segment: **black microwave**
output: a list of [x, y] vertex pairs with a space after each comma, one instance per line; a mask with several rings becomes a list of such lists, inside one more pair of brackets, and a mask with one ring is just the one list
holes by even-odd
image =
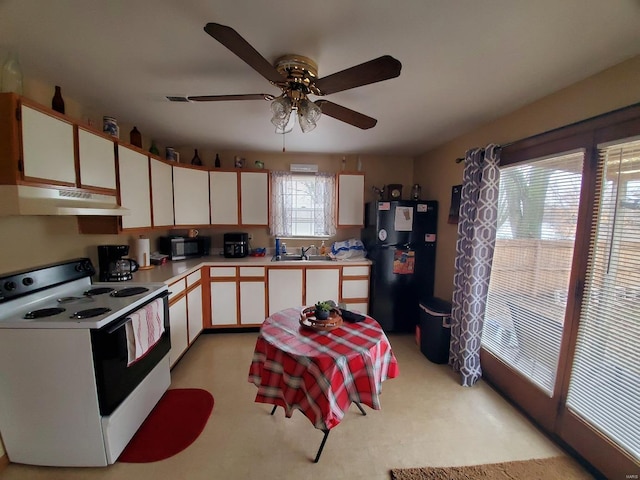
[[193, 237], [187, 237], [171, 236], [169, 237], [159, 237], [159, 251], [163, 254], [169, 255], [170, 260], [183, 260], [189, 258], [194, 258], [209, 255], [211, 241], [210, 237], [203, 236]]

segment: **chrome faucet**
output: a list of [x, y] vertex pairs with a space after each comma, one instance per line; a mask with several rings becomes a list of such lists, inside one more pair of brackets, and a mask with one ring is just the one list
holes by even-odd
[[315, 250], [315, 246], [313, 245], [311, 245], [305, 249], [304, 247], [301, 247], [301, 256], [303, 260], [308, 260], [309, 256], [308, 258], [307, 252], [311, 249], [314, 248]]

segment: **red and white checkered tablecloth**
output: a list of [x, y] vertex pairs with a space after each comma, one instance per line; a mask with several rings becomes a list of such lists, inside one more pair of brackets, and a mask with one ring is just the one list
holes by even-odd
[[290, 417], [295, 409], [300, 410], [318, 429], [329, 430], [341, 421], [352, 402], [363, 403], [374, 409], [380, 409], [379, 397], [383, 380], [399, 375], [398, 365], [387, 338], [379, 324], [370, 317], [359, 323], [345, 323], [340, 327], [329, 332], [317, 332], [300, 326], [299, 321], [301, 309], [291, 308], [276, 313], [266, 319], [262, 326], [256, 344], [248, 378], [258, 389], [255, 401], [284, 407], [286, 416]]

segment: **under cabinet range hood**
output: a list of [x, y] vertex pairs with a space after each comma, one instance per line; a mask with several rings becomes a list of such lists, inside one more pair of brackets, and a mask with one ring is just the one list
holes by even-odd
[[130, 215], [129, 209], [119, 206], [115, 195], [107, 195], [66, 188], [59, 189], [50, 187], [40, 187], [21, 185], [0, 185], [0, 216], [17, 215], [75, 215], [98, 216], [115, 216]]

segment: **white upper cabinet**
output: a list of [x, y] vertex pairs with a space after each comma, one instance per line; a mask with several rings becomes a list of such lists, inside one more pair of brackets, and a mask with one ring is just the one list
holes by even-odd
[[210, 181], [210, 199], [211, 221], [211, 225], [238, 225], [239, 221], [238, 208], [238, 174], [234, 171], [209, 171]]
[[80, 186], [84, 188], [91, 188], [91, 187], [115, 190], [116, 186], [115, 154], [114, 141], [79, 127], [78, 134], [79, 170]]
[[153, 217], [153, 227], [166, 226], [174, 226], [172, 166], [154, 158], [150, 158], [151, 180], [152, 205]]
[[73, 124], [61, 118], [46, 114], [27, 105], [23, 104], [21, 108], [22, 138], [23, 153], [24, 177], [31, 179], [41, 179], [65, 185], [75, 186], [76, 181]]
[[121, 205], [130, 210], [130, 215], [126, 215], [122, 217], [122, 228], [138, 228], [151, 226], [151, 208], [150, 193], [149, 170], [149, 160], [147, 156], [118, 144], [118, 156], [120, 193]]
[[364, 226], [364, 174], [341, 174], [338, 174], [338, 227], [357, 226]]
[[174, 205], [175, 225], [208, 225], [210, 221], [209, 218], [209, 171], [187, 167], [177, 166], [173, 166], [173, 187]]
[[240, 224], [249, 226], [254, 225], [264, 226], [268, 225], [269, 188], [268, 189], [269, 177], [268, 172], [240, 172], [240, 183], [241, 187], [240, 208], [241, 213]]

